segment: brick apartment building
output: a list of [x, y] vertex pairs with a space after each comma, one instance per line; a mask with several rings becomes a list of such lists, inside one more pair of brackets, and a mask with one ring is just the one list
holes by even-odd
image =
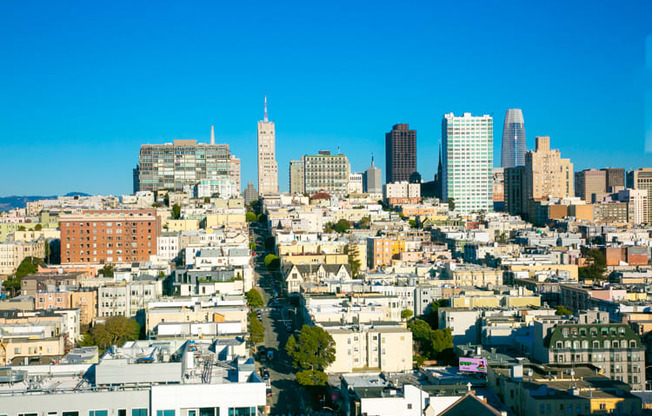
[[142, 209], [138, 210], [90, 210], [79, 213], [62, 215], [60, 220], [61, 240], [61, 264], [82, 263], [91, 263], [96, 264], [149, 261], [150, 256], [157, 254], [157, 239], [160, 233], [161, 224], [155, 209]]

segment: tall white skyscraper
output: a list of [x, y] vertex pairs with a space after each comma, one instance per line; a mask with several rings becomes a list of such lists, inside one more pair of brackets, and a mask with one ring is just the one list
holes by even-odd
[[275, 126], [274, 122], [268, 120], [267, 105], [267, 99], [265, 96], [265, 102], [264, 119], [258, 122], [257, 139], [258, 137], [258, 192], [260, 195], [277, 193], [279, 192], [278, 183], [278, 168], [275, 156]]
[[493, 209], [493, 118], [488, 115], [474, 117], [469, 113], [464, 113], [462, 117], [457, 117], [452, 113], [444, 115], [442, 123], [443, 155], [442, 191], [444, 202], [454, 198], [455, 211], [464, 214], [481, 211], [488, 212]]

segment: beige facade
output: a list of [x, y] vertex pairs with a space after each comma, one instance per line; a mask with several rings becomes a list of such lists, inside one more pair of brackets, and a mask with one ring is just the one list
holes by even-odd
[[28, 243], [22, 242], [10, 242], [0, 243], [0, 275], [9, 275], [14, 273], [22, 261], [27, 257], [33, 257], [43, 259], [45, 255], [45, 241], [42, 239]]
[[446, 272], [446, 276], [451, 279], [456, 287], [467, 286], [486, 287], [490, 285], [502, 285], [503, 281], [503, 271], [487, 267], [480, 267], [476, 265], [466, 264], [466, 265], [457, 267], [453, 269], [447, 267]]
[[289, 170], [289, 188], [290, 194], [305, 194], [304, 169], [304, 163], [303, 156], [301, 160], [291, 160]]
[[[652, 193], [652, 168], [642, 168], [634, 171], [628, 172], [627, 177], [627, 187], [632, 188], [638, 190], [647, 190], [648, 199]], [[647, 208], [647, 217], [648, 225], [652, 220], [652, 203], [648, 203]]]
[[258, 193], [261, 195], [279, 193], [278, 180], [278, 168], [276, 159], [275, 142], [275, 123], [268, 120], [267, 113], [267, 100], [265, 96], [265, 112], [264, 119], [258, 122], [257, 134], [258, 142]]
[[201, 308], [203, 307], [187, 308], [183, 307], [177, 308], [173, 308], [158, 307], [146, 310], [146, 329], [148, 332], [153, 331], [158, 324], [164, 322], [214, 322], [239, 321], [244, 329], [247, 325], [247, 309], [244, 307], [211, 307]]
[[163, 226], [164, 229], [169, 232], [179, 232], [184, 231], [199, 230], [199, 220], [193, 219], [167, 219]]
[[579, 197], [583, 200], [590, 203], [593, 202], [600, 202], [606, 194], [607, 187], [606, 180], [606, 171], [593, 169], [589, 169], [575, 173], [575, 196]]
[[201, 223], [201, 227], [207, 229], [214, 228], [218, 228], [223, 226], [227, 226], [232, 228], [243, 227], [246, 223], [246, 218], [244, 213], [223, 213], [221, 214], [207, 214], [205, 218]]
[[386, 372], [402, 372], [412, 369], [412, 333], [407, 329], [400, 326], [369, 326], [361, 325], [356, 327], [346, 328], [341, 327], [331, 328], [323, 328], [334, 338], [336, 350], [336, 360], [325, 370], [330, 373], [346, 373], [354, 371], [361, 371], [376, 370]]
[[536, 137], [536, 150], [526, 152], [526, 162], [524, 172], [524, 181], [525, 189], [522, 194], [523, 200], [522, 204], [522, 209], [534, 217], [531, 206], [531, 201], [548, 197], [566, 198], [574, 196], [574, 188], [573, 165], [569, 159], [562, 159], [559, 149], [550, 149], [550, 139], [547, 135], [543, 137]]

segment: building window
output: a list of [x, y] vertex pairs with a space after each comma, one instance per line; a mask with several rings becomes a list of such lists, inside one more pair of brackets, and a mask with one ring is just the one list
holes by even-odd
[[132, 416], [147, 416], [148, 409], [132, 409]]
[[175, 410], [157, 410], [157, 416], [175, 416]]
[[108, 411], [106, 410], [93, 410], [89, 411], [89, 416], [108, 416]]

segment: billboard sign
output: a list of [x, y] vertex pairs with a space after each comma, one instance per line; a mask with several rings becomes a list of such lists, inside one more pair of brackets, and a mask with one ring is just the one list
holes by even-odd
[[473, 372], [486, 373], [487, 369], [486, 359], [482, 358], [477, 358], [459, 357], [459, 371]]

